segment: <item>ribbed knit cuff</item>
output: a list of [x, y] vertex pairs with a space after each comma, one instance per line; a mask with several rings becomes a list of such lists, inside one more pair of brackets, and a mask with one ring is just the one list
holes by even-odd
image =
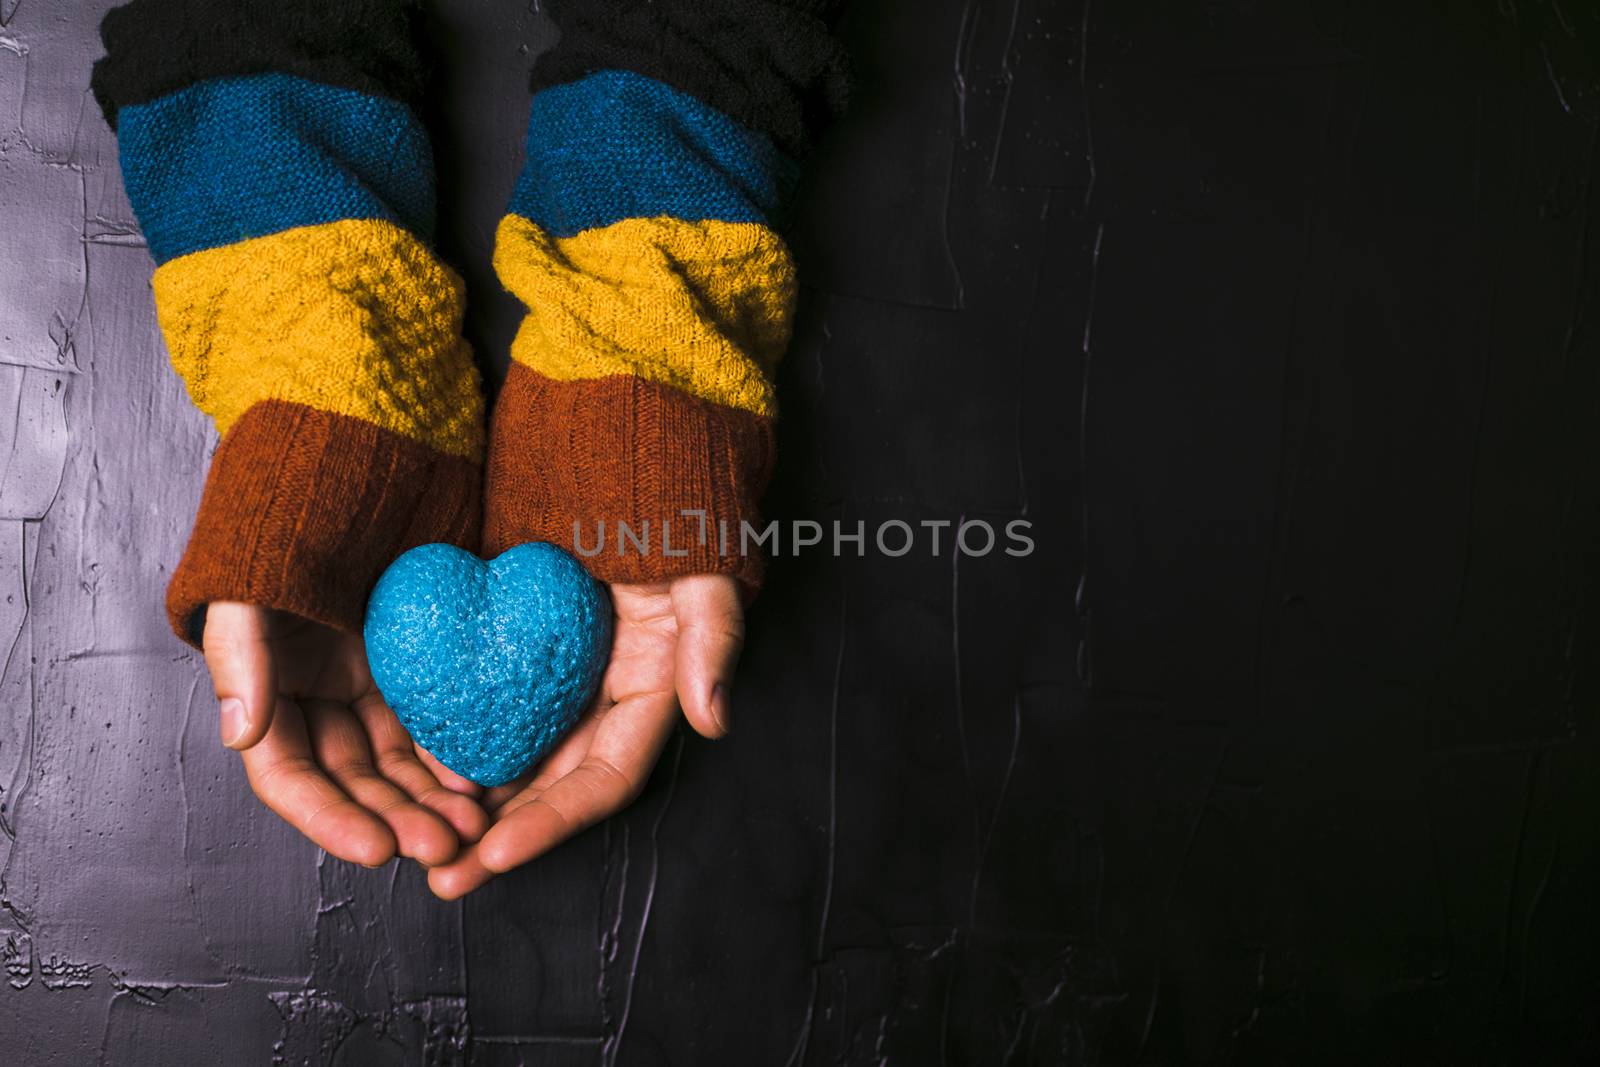
[[414, 440], [355, 418], [283, 401], [265, 401], [250, 408], [231, 426], [214, 456], [189, 544], [168, 587], [167, 606], [171, 625], [180, 638], [199, 648], [206, 604], [218, 600], [238, 601], [283, 610], [350, 633], [360, 631], [368, 594], [387, 565], [403, 552], [424, 543], [445, 542], [476, 551], [480, 525], [481, 468], [471, 460], [442, 454]]
[[662, 384], [628, 375], [559, 382], [514, 361], [494, 409], [486, 481], [484, 551], [491, 556], [526, 541], [547, 541], [574, 553], [596, 577], [606, 582], [646, 583], [692, 574], [727, 574], [739, 579], [747, 599], [755, 594], [762, 576], [758, 503], [770, 477], [773, 455], [773, 418], [707, 401]]

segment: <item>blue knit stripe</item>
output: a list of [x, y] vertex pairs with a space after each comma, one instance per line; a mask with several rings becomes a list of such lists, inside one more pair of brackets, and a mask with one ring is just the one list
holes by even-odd
[[429, 242], [434, 231], [434, 177], [427, 133], [409, 109], [400, 102], [278, 73], [206, 80], [142, 104], [122, 108], [117, 133], [125, 186], [155, 260], [160, 264], [186, 254], [300, 227], [351, 219], [387, 218]]
[[509, 208], [559, 239], [626, 219], [670, 216], [687, 221], [770, 222], [795, 182], [797, 165], [769, 141], [695, 98], [661, 82], [631, 72], [608, 70], [540, 91], [534, 96], [527, 134], [527, 157]]

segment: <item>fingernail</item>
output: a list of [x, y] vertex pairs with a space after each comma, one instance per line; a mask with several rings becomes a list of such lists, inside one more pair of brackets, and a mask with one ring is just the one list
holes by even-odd
[[727, 687], [719, 683], [714, 686], [711, 694], [710, 705], [712, 715], [724, 733], [730, 732], [731, 728]]
[[234, 748], [248, 730], [248, 723], [243, 702], [237, 698], [230, 697], [222, 700], [220, 704], [220, 731], [225, 747]]

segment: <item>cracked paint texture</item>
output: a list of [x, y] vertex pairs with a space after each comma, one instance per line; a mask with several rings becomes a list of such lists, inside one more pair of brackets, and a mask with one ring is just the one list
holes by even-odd
[[[1030, 557], [933, 555], [780, 557], [752, 614], [730, 740], [675, 739], [636, 807], [457, 905], [434, 902], [414, 867], [366, 871], [326, 858], [253, 801], [236, 758], [221, 750], [202, 663], [169, 635], [159, 607], [216, 438], [169, 370], [149, 299], [150, 266], [86, 83], [105, 1], [0, 0], [0, 992], [0, 1064], [820, 1064], [1561, 1063], [1600, 1059], [1600, 617], [1600, 280], [1590, 222], [1600, 141], [1600, 9], [1571, 0], [1444, 5], [1313, 0], [1133, 4], [1100, 0], [859, 0], [844, 23], [860, 72], [854, 109], [813, 159], [791, 237], [805, 282], [796, 341], [781, 371], [781, 463], [768, 511], [783, 520], [949, 522], [1030, 520], [1037, 549]], [[489, 270], [491, 234], [520, 162], [527, 64], [553, 37], [536, 4], [439, 2], [428, 15], [441, 75], [428, 104], [440, 166], [443, 249], [470, 284], [469, 333], [490, 370], [503, 370], [518, 310]]]

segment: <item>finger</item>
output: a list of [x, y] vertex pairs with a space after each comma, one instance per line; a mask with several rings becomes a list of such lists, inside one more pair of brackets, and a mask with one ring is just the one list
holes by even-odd
[[268, 631], [269, 609], [235, 602], [217, 601], [208, 606], [201, 644], [219, 703], [222, 742], [229, 748], [244, 750], [260, 742], [269, 729], [277, 694], [275, 671]]
[[499, 811], [507, 802], [531, 788], [534, 775], [531, 771], [507, 783], [487, 789], [483, 798], [484, 808], [494, 816], [498, 816]]
[[413, 745], [416, 756], [433, 775], [439, 783], [447, 789], [469, 797], [480, 797], [485, 789], [479, 784], [457, 773], [446, 766], [420, 745]]
[[[579, 765], [588, 751], [602, 714], [592, 709], [571, 733], [533, 770], [507, 783], [487, 789], [481, 798], [489, 811], [499, 815], [531, 801], [557, 780]], [[429, 869], [428, 876], [429, 889], [442, 900], [455, 900], [477, 889], [497, 875], [482, 863], [477, 846], [473, 844], [462, 849], [450, 863]]]
[[347, 795], [316, 765], [299, 710], [287, 700], [272, 715], [272, 725], [262, 740], [242, 753], [243, 763], [253, 791], [265, 805], [331, 855], [369, 867], [381, 866], [395, 855], [396, 840], [386, 824]]
[[725, 735], [730, 728], [729, 701], [735, 670], [744, 640], [744, 616], [738, 587], [735, 579], [721, 575], [698, 575], [674, 580], [671, 594], [678, 625], [675, 672], [678, 699], [688, 721], [699, 734], [714, 739]]
[[447, 862], [456, 854], [459, 843], [455, 833], [440, 814], [416, 802], [406, 792], [377, 772], [365, 727], [349, 708], [330, 701], [303, 702], [313, 754], [326, 773], [351, 799], [382, 820], [393, 834], [399, 854], [430, 865]]
[[445, 787], [413, 752], [376, 755], [378, 771], [418, 803], [440, 815], [464, 843], [479, 840], [490, 825], [489, 815], [477, 800]]
[[475, 799], [446, 787], [420, 758], [425, 753], [413, 743], [409, 734], [375, 688], [353, 702], [351, 707], [364, 728], [378, 773], [398, 787], [415, 801], [440, 815], [462, 841], [476, 841], [488, 827], [488, 814]]
[[529, 861], [622, 808], [638, 796], [676, 721], [675, 700], [670, 692], [644, 694], [609, 709], [582, 763], [541, 791], [528, 790], [506, 802], [497, 814], [497, 820], [477, 846], [477, 858], [490, 871], [503, 873]]
[[[375, 690], [371, 696], [356, 702], [354, 706], [373, 748], [373, 760], [378, 766], [378, 773], [405, 791], [408, 797], [442, 816], [462, 841], [476, 841], [490, 828], [490, 818], [476, 798], [445, 786], [422, 759], [427, 753], [411, 742], [411, 736]], [[484, 790], [474, 782], [466, 782], [480, 792]], [[443, 768], [443, 764], [427, 756], [433, 764]]]
[[465, 847], [451, 863], [430, 869], [428, 873], [428, 884], [431, 891], [442, 900], [455, 900], [475, 890], [490, 881], [497, 874], [483, 865], [478, 855], [477, 845]]

